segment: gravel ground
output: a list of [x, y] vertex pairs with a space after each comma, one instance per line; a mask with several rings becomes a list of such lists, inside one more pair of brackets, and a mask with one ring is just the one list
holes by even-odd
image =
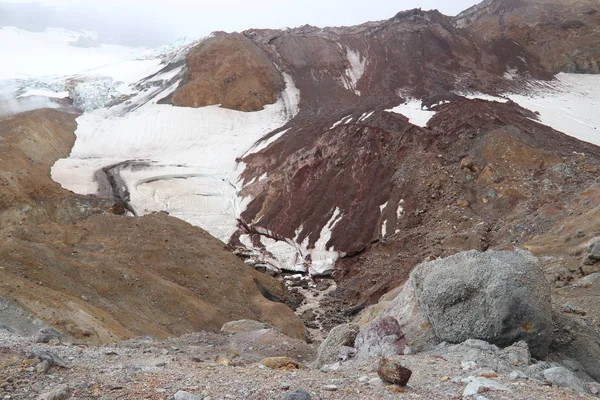
[[[327, 372], [311, 369], [308, 361], [302, 363], [299, 370], [284, 371], [267, 369], [257, 361], [262, 355], [304, 353], [307, 358], [306, 349], [297, 346], [291, 341], [264, 343], [255, 349], [250, 345], [240, 351], [234, 348], [235, 337], [208, 333], [199, 333], [163, 342], [138, 339], [110, 346], [95, 347], [73, 344], [56, 345], [36, 344], [31, 339], [0, 332], [0, 399], [34, 399], [62, 384], [68, 384], [73, 390], [71, 399], [99, 399], [103, 400], [130, 399], [172, 399], [176, 392], [184, 390], [206, 400], [227, 399], [247, 399], [251, 400], [282, 399], [288, 389], [301, 388], [311, 393], [313, 399], [396, 399], [400, 398], [429, 399], [461, 399], [466, 383], [452, 382], [469, 376], [470, 371], [465, 371], [454, 355], [443, 356], [426, 353], [399, 357], [402, 364], [414, 372], [407, 388], [402, 388], [383, 384], [378, 378], [375, 363], [344, 363], [338, 371]], [[512, 380], [503, 374], [494, 379], [510, 388], [510, 392], [488, 392], [483, 394], [488, 400], [509, 399], [535, 400], [542, 399], [563, 400], [593, 398], [578, 395], [573, 392], [550, 386], [545, 382], [534, 380]], [[70, 364], [70, 369], [53, 366], [46, 374], [34, 371], [37, 361], [24, 359], [35, 348], [54, 352]], [[296, 360], [300, 360], [303, 354], [297, 354]]]

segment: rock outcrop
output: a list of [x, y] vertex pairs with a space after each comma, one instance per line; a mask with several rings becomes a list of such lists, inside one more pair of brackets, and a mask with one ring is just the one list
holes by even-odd
[[[460, 14], [456, 19], [457, 25], [466, 29], [481, 43], [491, 44], [495, 46], [501, 46], [508, 41], [513, 41], [537, 59], [544, 68], [552, 72], [600, 73], [600, 51], [596, 45], [600, 39], [597, 27], [600, 23], [600, 7], [597, 1], [589, 0], [527, 0], [487, 0]], [[515, 65], [514, 68], [527, 68], [522, 65]]]
[[183, 83], [172, 96], [171, 100], [174, 105], [188, 107], [201, 107], [211, 105], [219, 105], [223, 107], [241, 111], [255, 111], [262, 110], [265, 105], [275, 103], [278, 95], [285, 86], [283, 78], [273, 63], [260, 48], [245, 36], [239, 33], [227, 34], [221, 32], [203, 41], [188, 53], [186, 62], [187, 70]]

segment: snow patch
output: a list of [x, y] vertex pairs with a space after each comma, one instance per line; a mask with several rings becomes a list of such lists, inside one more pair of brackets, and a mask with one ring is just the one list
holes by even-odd
[[427, 127], [427, 124], [429, 121], [436, 113], [435, 111], [424, 110], [421, 106], [421, 101], [413, 99], [405, 103], [391, 109], [385, 110], [385, 111], [399, 114], [403, 115], [408, 118], [410, 123], [422, 127]]
[[551, 85], [539, 88], [532, 95], [514, 94], [506, 94], [508, 98], [523, 107], [539, 113], [539, 122], [580, 140], [600, 146], [600, 76], [596, 75], [575, 74], [559, 73]]
[[360, 91], [356, 89], [357, 84], [363, 75], [365, 71], [366, 67], [367, 59], [362, 57], [358, 50], [355, 51], [348, 48], [346, 48], [346, 55], [349, 65], [345, 71], [345, 75], [341, 77], [341, 81], [344, 86], [347, 90], [354, 91], [356, 95], [360, 96], [361, 95]]
[[397, 212], [397, 218], [398, 220], [404, 215], [405, 211], [404, 206], [405, 202], [402, 198], [399, 203], [398, 205]]
[[67, 91], [56, 92], [44, 89], [30, 89], [25, 92], [16, 98], [22, 98], [32, 96], [39, 96], [51, 98], [62, 99], [69, 97], [69, 92]]

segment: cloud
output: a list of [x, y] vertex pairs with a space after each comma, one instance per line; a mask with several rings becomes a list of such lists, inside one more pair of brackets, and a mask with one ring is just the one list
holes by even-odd
[[71, 29], [96, 31], [105, 43], [154, 46], [167, 43], [183, 36], [198, 38], [208, 35], [211, 31], [240, 31], [253, 28], [283, 28], [303, 25], [330, 26], [353, 25], [369, 21], [390, 18], [400, 11], [412, 8], [437, 9], [451, 16], [475, 4], [476, 0], [441, 1], [437, 0], [326, 0], [256, 0], [252, 1], [242, 0], [198, 1], [184, 0], [41, 0], [36, 2], [13, 0], [0, 2], [0, 26], [23, 24], [29, 30], [42, 30], [49, 26]]

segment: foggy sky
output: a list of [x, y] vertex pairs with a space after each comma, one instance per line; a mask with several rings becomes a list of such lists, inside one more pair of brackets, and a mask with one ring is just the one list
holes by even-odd
[[0, 0], [0, 26], [16, 26], [23, 29], [40, 31], [50, 27], [59, 27], [75, 30], [88, 30], [97, 32], [102, 42], [132, 45], [155, 46], [168, 43], [182, 37], [201, 38], [214, 31], [240, 31], [252, 28], [284, 28], [304, 25], [329, 26], [356, 25], [364, 22], [392, 18], [397, 12], [413, 8], [436, 9], [447, 15], [454, 15], [478, 2], [478, 0], [284, 0], [84, 0], [41, 0], [37, 1], [11, 0]]

